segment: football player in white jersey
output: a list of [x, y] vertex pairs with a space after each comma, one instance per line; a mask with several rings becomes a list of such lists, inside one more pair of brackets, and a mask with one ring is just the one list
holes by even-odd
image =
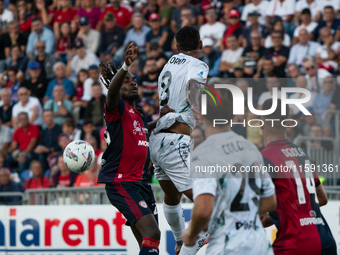
[[[222, 255], [227, 254], [237, 255], [254, 254], [268, 255], [273, 254], [273, 250], [260, 221], [259, 214], [268, 211], [274, 211], [276, 207], [275, 187], [269, 176], [261, 173], [261, 166], [263, 159], [257, 147], [249, 141], [233, 132], [228, 124], [213, 126], [213, 119], [233, 119], [233, 99], [230, 91], [225, 89], [217, 91], [223, 102], [223, 106], [215, 106], [208, 96], [207, 105], [207, 114], [201, 117], [204, 124], [207, 139], [192, 152], [191, 159], [191, 172], [193, 179], [193, 188], [194, 206], [192, 212], [191, 222], [183, 234], [183, 241], [186, 246], [193, 246], [200, 231], [208, 226], [210, 236], [206, 254]], [[215, 173], [203, 172], [208, 167], [215, 167]]]
[[163, 206], [165, 216], [173, 232], [176, 242], [175, 253], [180, 255], [185, 254], [191, 255], [196, 253], [199, 248], [206, 240], [206, 234], [202, 232], [200, 238], [196, 243], [195, 248], [182, 246], [182, 233], [185, 227], [185, 222], [182, 207], [180, 201], [183, 192], [192, 201], [192, 181], [189, 176], [190, 150], [191, 143], [190, 134], [191, 130], [195, 127], [196, 123], [186, 96], [186, 90], [187, 84], [190, 79], [197, 79], [205, 82], [209, 71], [208, 65], [198, 59], [200, 55], [202, 47], [199, 32], [196, 28], [189, 26], [185, 26], [178, 31], [175, 36], [178, 54], [172, 56], [164, 67], [159, 77], [158, 85], [160, 105], [160, 109], [167, 104], [174, 111], [159, 119], [156, 127], [153, 131], [150, 137], [150, 155], [155, 168], [154, 172], [155, 176], [164, 192], [164, 201]]

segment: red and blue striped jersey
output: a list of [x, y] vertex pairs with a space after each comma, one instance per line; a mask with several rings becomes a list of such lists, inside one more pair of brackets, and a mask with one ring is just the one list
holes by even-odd
[[107, 127], [104, 136], [108, 146], [103, 155], [101, 165], [102, 163], [102, 168], [99, 173], [98, 179], [98, 183], [126, 182], [127, 181], [139, 182], [146, 179], [146, 175], [150, 161], [148, 145], [149, 146], [147, 127], [147, 123], [144, 121], [142, 112], [140, 110], [130, 106], [121, 99], [116, 109], [112, 111], [108, 111], [105, 104], [105, 118]]
[[273, 244], [275, 255], [299, 255], [304, 254], [313, 255], [336, 254], [336, 245], [329, 227], [320, 210], [316, 192], [316, 187], [321, 184], [315, 171], [311, 171], [311, 161], [300, 147], [286, 140], [269, 143], [266, 148], [261, 152], [264, 159], [265, 166], [269, 170], [276, 166], [276, 171], [270, 171], [275, 187], [277, 202], [277, 209], [269, 215], [278, 229], [276, 239]]

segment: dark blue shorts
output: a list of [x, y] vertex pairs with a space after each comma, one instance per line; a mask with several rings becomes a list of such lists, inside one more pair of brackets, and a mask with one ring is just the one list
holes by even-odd
[[118, 183], [114, 183], [106, 183], [105, 187], [108, 198], [113, 206], [117, 208], [124, 216], [127, 220], [126, 225], [130, 226], [134, 226], [137, 220], [143, 216], [149, 214], [153, 214], [158, 223], [158, 216], [156, 207], [155, 200], [151, 187], [148, 183], [144, 182], [124, 182]]

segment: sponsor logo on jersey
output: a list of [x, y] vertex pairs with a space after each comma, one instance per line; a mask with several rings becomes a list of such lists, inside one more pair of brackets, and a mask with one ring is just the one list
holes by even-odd
[[139, 135], [143, 135], [143, 130], [139, 121], [135, 120], [133, 124], [134, 127], [133, 132], [134, 135], [139, 134]]
[[133, 109], [130, 109], [129, 111], [130, 113], [134, 113]]
[[138, 146], [144, 146], [149, 147], [149, 142], [141, 140], [138, 141]]
[[198, 73], [198, 76], [202, 78], [203, 78], [203, 76], [204, 72], [202, 71]]
[[142, 200], [142, 201], [139, 202], [139, 205], [144, 208], [147, 208], [147, 206], [146, 202]]
[[320, 217], [316, 217], [312, 216], [314, 217], [309, 217], [300, 219], [300, 222], [301, 226], [316, 225], [325, 225], [325, 224], [322, 218]]
[[235, 225], [237, 230], [240, 230], [238, 229], [242, 228], [246, 230], [251, 229], [255, 229], [254, 221], [242, 221], [244, 222], [238, 221], [240, 222], [236, 222]]
[[172, 57], [169, 62], [171, 64], [178, 64], [176, 65], [184, 64], [186, 61], [186, 59], [181, 59], [176, 57]]

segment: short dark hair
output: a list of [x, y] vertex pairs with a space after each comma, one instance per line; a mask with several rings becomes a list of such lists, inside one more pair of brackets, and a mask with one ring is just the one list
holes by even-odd
[[[289, 108], [287, 104], [286, 107], [286, 114], [284, 115], [281, 114], [281, 100], [277, 98], [277, 105], [276, 110], [272, 113], [268, 115], [264, 116], [261, 117], [264, 122], [264, 127], [268, 132], [276, 134], [285, 132], [286, 128], [280, 124], [282, 121], [288, 118], [289, 114]], [[268, 99], [263, 103], [262, 108], [262, 110], [267, 110], [271, 108], [273, 104], [273, 99]], [[264, 121], [264, 118], [265, 119], [275, 119], [280, 121]]]
[[83, 126], [90, 124], [94, 125], [93, 124], [93, 122], [91, 118], [85, 118], [83, 121]]
[[101, 83], [98, 81], [94, 81], [92, 85], [92, 87], [99, 86], [101, 87]]
[[334, 10], [333, 6], [329, 5], [328, 5], [324, 7], [324, 11], [326, 9], [332, 9], [334, 12]]
[[283, 36], [284, 36], [282, 32], [282, 31], [275, 30], [271, 32], [271, 35], [276, 34], [280, 34], [280, 35], [283, 40]]
[[195, 28], [191, 26], [184, 26], [176, 32], [175, 36], [176, 42], [179, 47], [180, 50], [187, 51], [197, 50], [199, 47], [200, 42], [200, 38], [199, 31]]
[[302, 15], [306, 14], [311, 15], [311, 12], [309, 8], [306, 8], [301, 11], [301, 15]]
[[36, 22], [34, 21], [38, 21], [42, 22], [42, 19], [40, 17], [36, 17], [32, 19], [31, 23]]
[[66, 118], [64, 122], [62, 124], [63, 126], [70, 127], [75, 127], [75, 123], [74, 119], [69, 117], [70, 118]]

